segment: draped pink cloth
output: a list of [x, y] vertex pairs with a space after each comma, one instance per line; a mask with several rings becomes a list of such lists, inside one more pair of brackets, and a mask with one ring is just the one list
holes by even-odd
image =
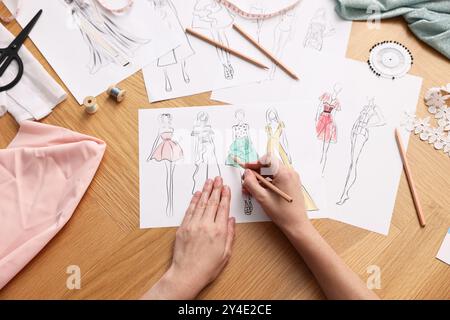
[[67, 223], [90, 184], [102, 159], [106, 146], [104, 142], [98, 139], [62, 128], [30, 121], [23, 121], [17, 134], [7, 149], [0, 149], [0, 289], [6, 285], [60, 230]]

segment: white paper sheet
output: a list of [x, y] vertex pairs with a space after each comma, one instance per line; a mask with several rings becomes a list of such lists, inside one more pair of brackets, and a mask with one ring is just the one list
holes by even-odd
[[[269, 105], [245, 106], [196, 107], [167, 109], [140, 109], [139, 114], [140, 201], [141, 228], [176, 226], [180, 224], [186, 208], [192, 196], [192, 191], [202, 187], [208, 173], [210, 178], [220, 174], [231, 188], [232, 194], [232, 203], [231, 212], [238, 222], [266, 221], [267, 218], [255, 200], [250, 200], [253, 207], [251, 214], [245, 214], [247, 206], [241, 191], [241, 180], [242, 170], [226, 164], [230, 154], [233, 143], [233, 126], [241, 124], [238, 128], [242, 137], [242, 130], [249, 132], [252, 148], [259, 157], [267, 152], [268, 133], [266, 129], [267, 123], [272, 123], [276, 132], [279, 123], [284, 123], [283, 133], [288, 141], [282, 148], [291, 159], [294, 166], [301, 174], [304, 188], [319, 209], [324, 205], [324, 193], [318, 166], [314, 160], [318, 151], [313, 140], [300, 139], [313, 129], [313, 123], [305, 122], [303, 126], [298, 126], [299, 110], [294, 103], [279, 103]], [[207, 123], [200, 121], [202, 112], [208, 115]], [[248, 161], [255, 160], [255, 154], [249, 151]], [[320, 212], [309, 211], [310, 217], [315, 218]], [[170, 124], [164, 114], [171, 114]], [[238, 156], [245, 158], [240, 152]], [[273, 111], [268, 113], [269, 108]]]
[[316, 73], [328, 73], [327, 69], [321, 67], [317, 62], [321, 61], [321, 54], [327, 54], [337, 58], [344, 57], [346, 52], [351, 29], [351, 22], [343, 20], [337, 16], [334, 10], [336, 3], [332, 0], [317, 0], [313, 1], [304, 1], [291, 13], [284, 16], [265, 21], [259, 24], [253, 21], [239, 21], [243, 29], [248, 31], [256, 38], [260, 39], [260, 43], [276, 55], [279, 59], [299, 76], [300, 81], [295, 81], [272, 64], [270, 70], [264, 81], [241, 86], [217, 90], [212, 93], [211, 99], [229, 103], [249, 103], [277, 101], [281, 98], [285, 100], [289, 99], [292, 91], [298, 90], [298, 83], [309, 82], [311, 74], [306, 75], [304, 67], [312, 63], [318, 68]]
[[[43, 13], [29, 36], [80, 104], [86, 96], [95, 96], [104, 91], [111, 85], [123, 80], [154, 60], [178, 45], [177, 39], [171, 37], [171, 32], [161, 22], [148, 0], [139, 0], [135, 1], [130, 11], [123, 15], [116, 16], [106, 13], [92, 0], [35, 0], [24, 3], [17, 19], [23, 28], [39, 9], [43, 9]], [[4, 2], [10, 10], [16, 7], [16, 1], [8, 0]], [[129, 62], [127, 66], [122, 66]]]
[[[143, 73], [149, 99], [152, 102], [200, 93], [214, 89], [239, 85], [264, 78], [266, 71], [212, 46], [194, 37], [184, 33], [184, 29], [188, 27], [206, 36], [252, 57], [257, 55], [257, 50], [232, 29], [232, 24], [239, 19], [225, 8], [214, 0], [152, 0], [156, 11], [160, 14], [166, 26], [182, 40], [180, 46], [160, 57], [153, 63], [144, 68]], [[267, 63], [260, 59], [261, 63]]]
[[436, 258], [449, 265], [450, 265], [450, 228], [449, 228], [446, 234], [442, 244], [436, 257]]

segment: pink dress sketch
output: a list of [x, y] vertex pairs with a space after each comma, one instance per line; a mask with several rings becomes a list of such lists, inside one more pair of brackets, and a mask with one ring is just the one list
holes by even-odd
[[319, 98], [319, 104], [316, 116], [316, 133], [317, 137], [322, 143], [322, 152], [321, 159], [320, 163], [322, 164], [322, 173], [323, 175], [326, 165], [328, 152], [331, 143], [337, 143], [337, 126], [335, 120], [335, 115], [336, 111], [340, 111], [341, 107], [340, 103], [337, 97], [341, 90], [340, 84], [335, 84], [333, 91], [333, 93], [326, 93], [322, 94]]
[[166, 215], [169, 217], [173, 216], [173, 202], [174, 186], [173, 181], [176, 162], [183, 158], [183, 151], [180, 145], [173, 139], [174, 131], [173, 127], [171, 126], [172, 116], [169, 114], [161, 114], [159, 118], [160, 126], [159, 132], [152, 147], [150, 154], [147, 159], [147, 162], [154, 160], [158, 162], [164, 162], [166, 173]]

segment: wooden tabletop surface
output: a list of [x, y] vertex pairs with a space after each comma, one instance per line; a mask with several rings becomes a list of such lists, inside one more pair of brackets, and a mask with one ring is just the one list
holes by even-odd
[[[138, 133], [137, 113], [139, 108], [173, 107], [218, 104], [209, 100], [209, 93], [153, 104], [148, 102], [141, 71], [118, 85], [128, 91], [125, 101], [119, 105], [111, 101], [103, 94], [97, 98], [102, 110], [89, 117], [71, 96], [42, 122], [67, 128], [103, 139], [107, 144], [106, 153], [94, 180], [69, 222], [49, 244], [0, 292], [0, 299], [32, 298], [73, 299], [89, 298], [130, 299], [138, 298], [155, 283], [169, 265], [175, 232], [174, 228], [146, 230], [139, 230]], [[419, 225], [409, 189], [403, 173], [401, 180], [389, 235], [387, 237], [334, 221], [320, 220], [313, 222], [322, 235], [357, 274], [366, 282], [368, 266], [375, 265], [381, 269], [381, 289], [375, 291], [384, 299], [413, 299], [450, 298], [450, 267], [435, 258], [446, 231], [450, 226], [450, 158], [414, 136], [411, 140], [408, 155], [428, 224], [423, 230]], [[320, 299], [325, 297], [307, 267], [281, 232], [271, 223], [237, 224], [237, 233], [232, 257], [228, 266], [215, 282], [203, 291], [199, 299]], [[419, 117], [428, 114], [422, 98], [428, 88], [449, 82], [450, 63], [441, 55], [415, 38], [401, 18], [383, 21], [379, 30], [369, 30], [365, 22], [354, 22], [347, 57], [363, 61], [367, 60], [369, 48], [378, 41], [398, 40], [412, 50], [415, 63], [410, 73], [424, 78], [417, 110]], [[0, 147], [4, 149], [17, 133], [18, 125], [10, 115], [0, 118]], [[77, 264], [81, 269], [82, 279], [80, 290], [68, 290], [66, 286], [66, 267]], [[56, 80], [64, 85], [31, 41], [27, 40], [26, 45]], [[21, 30], [14, 21], [7, 26], [15, 35]]]

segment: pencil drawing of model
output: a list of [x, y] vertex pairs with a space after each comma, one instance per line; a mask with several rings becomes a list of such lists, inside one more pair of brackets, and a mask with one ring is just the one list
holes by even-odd
[[101, 9], [97, 7], [96, 3], [90, 0], [63, 0], [65, 4], [69, 7], [70, 14], [74, 23], [80, 30], [82, 37], [90, 52], [90, 60], [87, 66], [91, 74], [94, 74], [110, 63], [114, 63], [124, 67], [130, 63], [129, 59], [140, 46], [149, 42], [149, 39], [142, 39], [134, 36], [120, 26], [110, 18]]
[[330, 26], [328, 20], [326, 9], [320, 7], [315, 13], [311, 20], [303, 43], [304, 47], [311, 48], [316, 50], [321, 51], [323, 47], [324, 38], [332, 35], [335, 31], [334, 27]]
[[[236, 157], [245, 163], [251, 162], [255, 162], [258, 160], [258, 156], [250, 138], [249, 124], [245, 122], [245, 112], [241, 109], [239, 109], [235, 112], [236, 124], [232, 126], [233, 141], [229, 149], [228, 155], [225, 164], [231, 166], [241, 169], [239, 164], [234, 161]], [[243, 195], [244, 199], [244, 213], [247, 215], [251, 215], [253, 211], [253, 206], [251, 196], [247, 195]]]
[[221, 176], [221, 171], [217, 159], [214, 140], [214, 132], [210, 124], [209, 115], [205, 112], [199, 112], [196, 119], [196, 122], [191, 133], [193, 140], [193, 151], [195, 170], [192, 177], [193, 179], [193, 183], [192, 194], [194, 194], [196, 190], [202, 186], [207, 179], [216, 177], [217, 176]]
[[341, 196], [337, 204], [342, 206], [350, 197], [349, 192], [355, 183], [358, 175], [357, 172], [361, 154], [369, 138], [370, 128], [384, 126], [386, 123], [380, 108], [375, 103], [373, 98], [368, 101], [368, 102], [362, 109], [351, 130], [351, 152], [350, 163], [343, 191]]
[[173, 216], [174, 206], [173, 207], [174, 186], [173, 181], [176, 162], [183, 158], [183, 151], [179, 144], [173, 139], [174, 129], [172, 126], [172, 115], [165, 113], [159, 116], [159, 121], [160, 125], [158, 134], [153, 144], [150, 154], [147, 159], [147, 163], [153, 160], [164, 163], [166, 171], [166, 215], [169, 217]]
[[341, 106], [339, 101], [337, 98], [342, 89], [340, 84], [335, 84], [333, 88], [333, 93], [326, 92], [320, 96], [319, 100], [319, 104], [316, 115], [316, 131], [317, 137], [322, 143], [322, 149], [321, 158], [320, 162], [322, 166], [322, 176], [324, 173], [327, 161], [327, 157], [329, 149], [331, 143], [337, 143], [337, 126], [335, 120], [335, 116], [336, 112], [341, 110]]
[[[289, 150], [288, 142], [285, 131], [285, 127], [284, 122], [281, 121], [278, 115], [278, 113], [275, 108], [271, 108], [266, 111], [266, 122], [267, 144], [267, 155], [274, 156], [281, 160], [284, 165], [291, 168], [292, 166], [292, 159]], [[318, 210], [317, 206], [303, 185], [302, 187], [301, 185], [304, 196], [306, 209], [309, 211]]]
[[[288, 42], [292, 41], [294, 31], [294, 27], [296, 19], [296, 10], [295, 8], [283, 14], [279, 18], [279, 23], [275, 26], [274, 31], [273, 46], [272, 50], [274, 54], [277, 58], [281, 59], [285, 48]], [[274, 80], [277, 69], [277, 65], [272, 62], [269, 75], [269, 80]]]
[[[251, 4], [249, 12], [252, 14], [264, 14], [265, 12], [265, 7], [262, 0], [258, 0]], [[256, 29], [256, 39], [259, 44], [260, 40], [262, 28], [264, 21], [264, 19], [256, 19]]]
[[[229, 47], [228, 34], [234, 21], [234, 17], [230, 13], [227, 8], [223, 7], [220, 3], [215, 0], [197, 0], [194, 8], [192, 26], [194, 28], [205, 30], [209, 32], [214, 40], [228, 47]], [[216, 49], [219, 60], [223, 67], [224, 73], [224, 78], [228, 80], [232, 80], [234, 76], [235, 71], [231, 63], [231, 58], [229, 53], [216, 47]]]
[[195, 54], [188, 37], [185, 33], [177, 12], [176, 8], [171, 0], [150, 0], [153, 4], [156, 12], [160, 15], [162, 21], [165, 23], [166, 27], [174, 33], [179, 33], [183, 35], [181, 44], [164, 55], [157, 59], [157, 66], [163, 69], [165, 84], [165, 91], [170, 92], [173, 88], [169, 74], [168, 67], [174, 65], [180, 65], [181, 73], [183, 80], [187, 84], [191, 81], [186, 68], [186, 60]]

